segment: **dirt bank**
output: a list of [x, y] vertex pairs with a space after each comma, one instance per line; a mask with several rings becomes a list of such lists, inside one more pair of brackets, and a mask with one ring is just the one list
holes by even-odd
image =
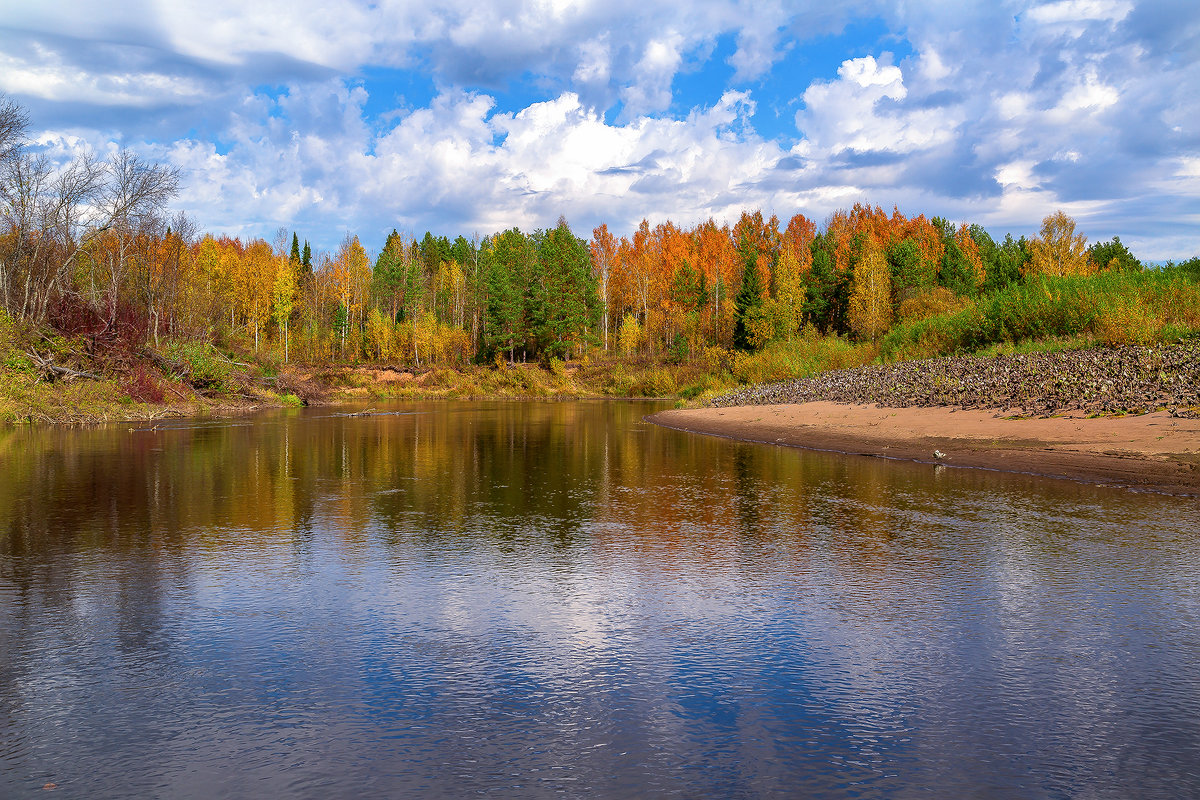
[[807, 403], [668, 410], [649, 417], [650, 421], [670, 428], [747, 440], [869, 456], [912, 460], [936, 464], [1027, 473], [1200, 497], [1200, 420], [1176, 417], [1164, 412], [1118, 417], [1090, 417], [1078, 411], [1049, 418], [1014, 418], [998, 410], [939, 408], [893, 408], [819, 401]]

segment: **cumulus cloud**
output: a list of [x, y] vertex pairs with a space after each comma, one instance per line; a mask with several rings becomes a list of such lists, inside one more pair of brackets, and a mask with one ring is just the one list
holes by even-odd
[[[1153, 259], [1181, 255], [1179, 226], [1155, 214], [1180, 219], [1197, 208], [1197, 196], [1169, 177], [1182, 155], [1195, 150], [1200, 127], [1184, 110], [1200, 100], [1200, 9], [1177, 6], [1170, 14], [1149, 3], [1070, 0], [1052, 4], [900, 5], [884, 13], [890, 29], [903, 32], [914, 53], [895, 64], [899, 75], [869, 63], [844, 64], [836, 79], [814, 83], [804, 95], [806, 106], [797, 117], [798, 131], [805, 134], [806, 156], [830, 165], [824, 180], [860, 186], [867, 198], [924, 197], [925, 209], [1015, 232], [1032, 233], [1041, 217], [1059, 206], [1075, 214], [1095, 239], [1118, 234]], [[862, 148], [871, 153], [906, 151], [904, 161], [893, 170], [863, 171]], [[1169, 184], [1175, 212], [1158, 193]], [[1194, 233], [1184, 252], [1200, 250], [1200, 237]], [[855, 155], [836, 166], [838, 147]]]
[[636, 65], [637, 81], [622, 92], [627, 116], [634, 116], [649, 111], [659, 111], [668, 108], [672, 100], [671, 83], [682, 61], [682, 37], [671, 31], [664, 37], [647, 42], [642, 57]]
[[802, 95], [806, 107], [796, 114], [796, 126], [804, 133], [808, 146], [803, 151], [811, 157], [817, 154], [836, 156], [845, 152], [867, 153], [881, 151], [903, 154], [945, 143], [954, 138], [957, 121], [953, 113], [941, 108], [906, 107], [900, 104], [908, 95], [901, 68], [877, 61], [872, 55], [846, 61], [838, 68], [838, 77], [835, 81], [813, 83]]
[[[699, 221], [710, 216], [735, 217], [744, 207], [769, 205], [772, 199], [765, 191], [742, 182], [771, 168], [783, 154], [778, 146], [754, 137], [733, 137], [728, 133], [754, 111], [746, 93], [728, 92], [717, 103], [678, 120], [641, 116], [622, 124], [611, 124], [569, 92], [514, 113], [497, 111], [490, 96], [464, 92], [441, 93], [428, 107], [413, 111], [377, 137], [353, 121], [362, 108], [358, 98], [330, 84], [319, 98], [310, 89], [301, 105], [340, 103], [345, 124], [321, 138], [292, 131], [287, 109], [298, 101], [288, 96], [273, 102], [282, 116], [261, 127], [243, 126], [233, 147], [225, 154], [202, 142], [180, 141], [167, 155], [189, 173], [189, 209], [208, 226], [235, 233], [273, 213], [302, 225], [333, 219], [371, 239], [391, 229], [448, 229], [489, 233], [515, 225], [528, 229], [545, 226], [564, 213], [583, 233], [599, 222], [633, 227], [642, 215]], [[669, 207], [661, 202], [666, 194], [673, 198]], [[325, 236], [330, 245], [341, 235]]]

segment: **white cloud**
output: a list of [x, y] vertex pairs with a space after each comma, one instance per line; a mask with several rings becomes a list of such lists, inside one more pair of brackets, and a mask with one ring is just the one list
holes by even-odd
[[920, 71], [924, 78], [932, 82], [939, 82], [948, 77], [952, 74], [952, 69], [944, 63], [936, 48], [930, 47], [920, 54], [918, 63]]
[[[146, 73], [183, 66], [211, 75], [204, 87], [209, 96], [226, 95], [229, 75], [254, 83], [282, 84], [334, 73], [351, 74], [368, 67], [419, 67], [432, 70], [438, 84], [496, 87], [531, 74], [568, 89], [591, 88], [589, 95], [608, 104], [619, 98], [628, 106], [627, 117], [669, 107], [671, 83], [689, 52], [709, 51], [717, 36], [733, 34], [738, 46], [730, 60], [741, 82], [760, 78], [778, 58], [781, 33], [788, 20], [812, 7], [821, 21], [814, 34], [834, 27], [827, 6], [811, 0], [784, 5], [780, 0], [724, 0], [695, 4], [647, 0], [503, 0], [486, 3], [469, 0], [434, 0], [428, 3], [388, 0], [367, 4], [351, 0], [325, 0], [321, 3], [272, 0], [249, 4], [236, 0], [121, 3], [103, 7], [69, 0], [50, 4], [23, 4], [0, 23], [0, 51], [25, 48], [29, 42], [52, 42], [62, 62], [90, 72], [103, 60], [94, 48], [135, 43], [145, 51], [138, 60]], [[142, 84], [151, 84], [138, 104], [164, 102], [151, 77], [130, 76], [131, 94]], [[24, 81], [19, 91], [44, 98], [39, 81]], [[252, 76], [268, 73], [266, 81]]]
[[1035, 163], [1031, 161], [1014, 161], [999, 168], [996, 172], [996, 180], [1004, 186], [1022, 189], [1031, 189], [1036, 187], [1038, 182], [1034, 176]]
[[1094, 73], [1086, 76], [1084, 80], [1070, 87], [1064, 94], [1052, 113], [1056, 121], [1069, 117], [1076, 112], [1083, 111], [1090, 113], [1104, 110], [1116, 104], [1119, 98], [1119, 92], [1114, 87], [1100, 83]]
[[1028, 19], [1043, 25], [1066, 25], [1078, 31], [1080, 24], [1089, 21], [1102, 21], [1117, 22], [1127, 17], [1133, 7], [1132, 3], [1121, 0], [1062, 0], [1058, 2], [1048, 3], [1031, 8], [1027, 13]]
[[675, 32], [668, 32], [664, 37], [649, 41], [635, 68], [635, 82], [622, 91], [621, 96], [625, 106], [625, 116], [629, 118], [648, 112], [660, 111], [669, 107], [672, 99], [671, 83], [682, 61], [683, 38]]
[[612, 60], [607, 35], [602, 35], [596, 38], [585, 41], [579, 45], [579, 61], [572, 76], [575, 82], [586, 85], [606, 85], [611, 78]]
[[16, 95], [33, 95], [63, 103], [82, 103], [126, 107], [151, 107], [167, 102], [196, 102], [207, 94], [206, 87], [196, 80], [155, 71], [131, 72], [118, 71], [108, 72], [88, 71], [64, 62], [58, 54], [35, 48], [39, 57], [35, 60], [27, 60], [0, 53], [0, 90]]
[[735, 68], [738, 79], [745, 81], [756, 79], [766, 74], [779, 57], [778, 48], [782, 28], [789, 16], [778, 0], [745, 0], [740, 9], [744, 21], [737, 38], [738, 48], [730, 59], [730, 64]]
[[879, 63], [872, 55], [845, 61], [838, 70], [838, 80], [814, 83], [803, 93], [805, 108], [796, 114], [796, 124], [811, 144], [807, 154], [811, 157], [820, 154], [834, 156], [847, 151], [909, 153], [944, 143], [953, 138], [957, 121], [954, 114], [941, 109], [908, 109], [894, 105], [888, 108], [882, 101], [903, 101], [908, 95], [901, 69], [893, 65]]
[[[287, 124], [240, 127], [236, 143], [223, 155], [206, 143], [180, 142], [166, 154], [189, 175], [185, 205], [206, 227], [239, 234], [260, 221], [268, 232], [280, 223], [340, 219], [370, 240], [393, 228], [491, 232], [515, 225], [528, 229], [552, 224], [559, 214], [566, 214], [583, 234], [603, 220], [616, 228], [635, 225], [640, 216], [658, 214], [688, 221], [735, 218], [744, 207], [771, 205], [772, 194], [753, 185], [785, 155], [778, 146], [751, 136], [730, 135], [754, 110], [747, 94], [730, 91], [716, 104], [678, 120], [642, 116], [621, 124], [609, 124], [570, 92], [515, 112], [496, 112], [493, 99], [484, 95], [456, 92], [439, 95], [429, 107], [416, 110], [375, 138], [352, 120], [362, 107], [353, 94], [330, 84], [321, 97], [307, 91], [304, 103], [319, 105], [335, 100], [343, 108], [346, 123], [322, 137], [293, 133]], [[276, 105], [283, 109], [299, 101], [285, 96]], [[331, 247], [341, 231], [327, 237]]]

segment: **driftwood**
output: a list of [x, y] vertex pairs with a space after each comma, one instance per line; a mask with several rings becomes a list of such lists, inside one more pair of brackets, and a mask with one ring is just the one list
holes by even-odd
[[358, 412], [336, 413], [331, 416], [336, 417], [354, 417], [377, 416], [386, 416], [409, 415], [415, 412], [405, 411], [378, 411], [372, 407]]
[[332, 416], [339, 417], [354, 417], [375, 415], [382, 412], [377, 412], [373, 407], [362, 411], [346, 413], [336, 413]]
[[27, 355], [43, 373], [44, 377], [51, 382], [59, 378], [66, 380], [77, 378], [83, 378], [93, 380], [103, 380], [101, 376], [92, 373], [76, 370], [55, 364], [50, 356], [43, 357], [35, 350], [25, 352]]

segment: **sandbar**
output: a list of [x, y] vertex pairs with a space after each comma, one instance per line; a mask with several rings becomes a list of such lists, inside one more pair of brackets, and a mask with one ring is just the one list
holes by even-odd
[[896, 408], [817, 401], [807, 403], [667, 410], [650, 416], [648, 420], [664, 427], [743, 440], [850, 454], [1031, 474], [1187, 496], [1200, 496], [1200, 419], [1175, 417], [1163, 411], [1139, 415], [1090, 417], [1081, 412], [1039, 418], [1014, 417], [999, 410], [918, 407]]

